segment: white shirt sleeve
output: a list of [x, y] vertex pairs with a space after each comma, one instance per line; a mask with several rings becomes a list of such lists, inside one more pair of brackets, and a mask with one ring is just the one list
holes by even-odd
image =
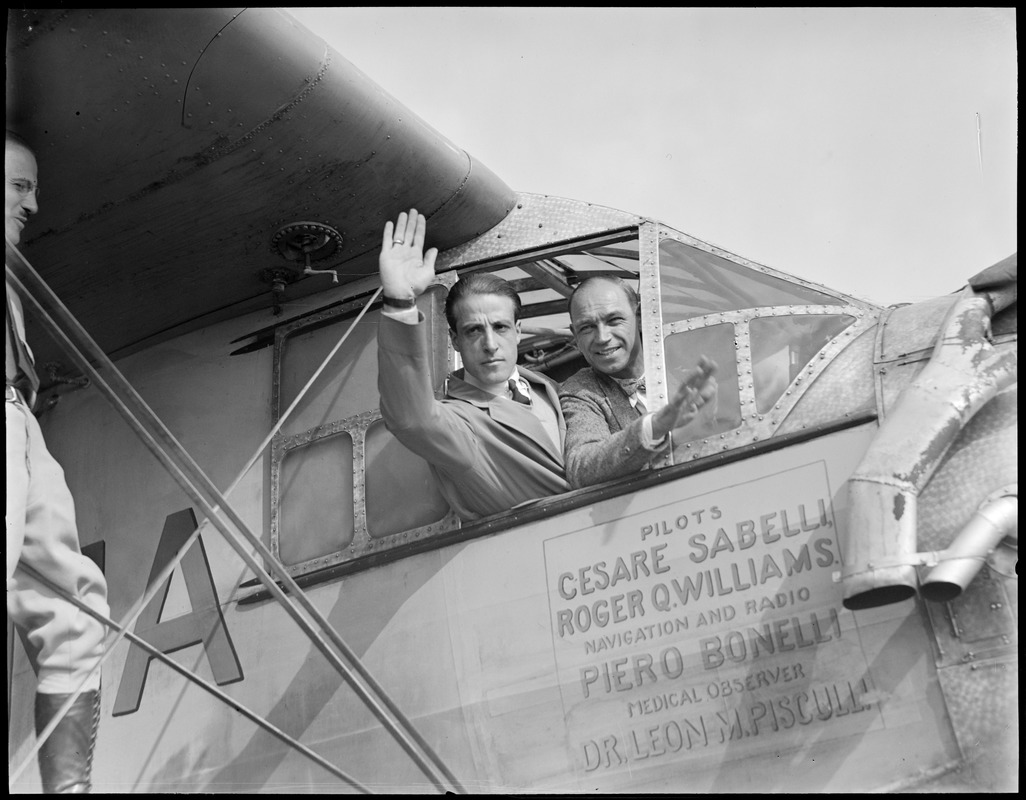
[[[652, 421], [653, 413], [646, 413], [643, 417], [643, 423], [641, 439], [641, 444], [645, 449], [653, 452], [661, 448], [666, 442], [666, 434], [656, 442], [653, 437]], [[628, 398], [631, 406], [637, 409], [640, 398], [637, 392]]]
[[655, 451], [662, 447], [666, 441], [666, 434], [656, 442], [653, 438], [652, 420], [654, 413], [648, 413], [643, 418], [643, 423], [641, 441], [642, 445], [646, 450]]
[[412, 325], [418, 324], [419, 320], [419, 311], [416, 306], [409, 308], [398, 308], [387, 306], [383, 306], [382, 315], [389, 317], [405, 324]]

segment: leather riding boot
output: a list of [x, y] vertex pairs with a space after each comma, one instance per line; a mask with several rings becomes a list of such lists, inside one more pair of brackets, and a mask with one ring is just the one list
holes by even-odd
[[[91, 786], [91, 769], [100, 711], [100, 692], [96, 690], [81, 693], [40, 749], [38, 759], [44, 793], [89, 793]], [[47, 694], [37, 693], [35, 699], [35, 723], [37, 736], [42, 732], [70, 695], [64, 694]]]

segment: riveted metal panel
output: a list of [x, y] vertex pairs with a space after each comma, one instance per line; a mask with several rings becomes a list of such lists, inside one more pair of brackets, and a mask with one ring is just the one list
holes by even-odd
[[872, 358], [874, 339], [874, 319], [870, 318], [856, 329], [852, 326], [842, 333], [844, 344], [811, 385], [805, 391], [777, 429], [778, 434], [791, 433], [810, 428], [835, 420], [851, 417], [875, 408]]
[[1014, 620], [1001, 582], [988, 570], [974, 585], [975, 591], [963, 593], [958, 599], [947, 604], [955, 626], [960, 632], [960, 640], [977, 649], [976, 655], [991, 649], [1013, 644], [1017, 637]]
[[735, 339], [736, 361], [738, 373], [738, 384], [742, 421], [758, 422], [761, 418], [756, 409], [756, 399], [752, 369], [752, 352], [751, 333], [748, 323], [752, 317], [745, 315], [742, 324], [734, 326]]
[[[642, 316], [641, 333], [645, 348], [645, 372], [649, 410], [657, 410], [665, 406], [669, 400], [665, 363], [664, 340], [665, 333], [662, 322], [659, 257], [659, 241], [665, 233], [654, 225], [648, 224], [641, 228], [639, 246], [639, 286]], [[663, 466], [673, 463], [672, 448], [653, 462], [653, 466]]]
[[873, 361], [877, 364], [906, 359], [928, 357], [936, 341], [944, 319], [950, 309], [958, 299], [958, 295], [946, 295], [910, 305], [889, 308], [881, 318], [877, 348]]
[[928, 364], [929, 351], [921, 358], [874, 365], [875, 386], [878, 412], [882, 421], [892, 410], [904, 391]]
[[644, 218], [614, 209], [580, 201], [538, 194], [517, 193], [515, 206], [499, 223], [474, 240], [452, 248], [440, 254], [435, 268], [439, 272], [591, 235], [628, 228], [641, 224]]
[[973, 791], [1017, 792], [1018, 788], [1019, 742], [1018, 730], [1019, 684], [1017, 656], [1012, 655], [984, 662], [963, 664], [938, 670], [938, 678], [947, 703], [948, 711], [964, 760], [959, 769]]
[[968, 522], [982, 502], [996, 489], [1017, 481], [1017, 384], [996, 396], [969, 421], [944, 457], [937, 469], [921, 492], [917, 509], [920, 551], [942, 550], [947, 547]]
[[[938, 650], [937, 661], [939, 668], [1005, 657], [1017, 652], [1018, 632], [1013, 600], [1005, 588], [1013, 579], [1004, 578], [986, 566], [963, 593], [952, 601], [941, 603], [924, 603], [930, 617]], [[929, 568], [917, 568], [923, 577]]]

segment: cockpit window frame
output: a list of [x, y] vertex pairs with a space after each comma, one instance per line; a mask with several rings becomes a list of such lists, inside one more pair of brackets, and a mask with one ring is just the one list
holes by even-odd
[[[660, 223], [646, 222], [640, 228], [640, 288], [642, 315], [642, 334], [646, 343], [646, 370], [650, 410], [657, 410], [669, 403], [665, 343], [668, 336], [691, 330], [727, 323], [734, 327], [737, 377], [742, 412], [740, 426], [704, 439], [692, 441], [665, 456], [657, 466], [694, 461], [711, 455], [772, 437], [799, 400], [804, 390], [843, 348], [876, 322], [878, 308], [866, 302], [817, 284], [765, 267], [679, 232]], [[823, 295], [836, 301], [831, 305], [805, 304], [741, 308], [665, 323], [662, 305], [660, 246], [665, 240], [673, 240], [763, 274]], [[749, 323], [759, 317], [815, 314], [851, 316], [854, 322], [823, 346], [794, 378], [772, 410], [758, 414], [752, 374], [752, 353]]]
[[[378, 536], [372, 534], [368, 521], [366, 466], [366, 448], [368, 431], [382, 418], [379, 408], [358, 410], [355, 414], [325, 423], [304, 431], [276, 433], [271, 443], [269, 499], [270, 549], [276, 558], [280, 558], [282, 539], [283, 486], [282, 479], [285, 460], [301, 449], [340, 435], [350, 437], [352, 444], [352, 494], [353, 516], [351, 537], [336, 551], [293, 563], [281, 562], [294, 578], [400, 546], [408, 541], [454, 530], [459, 527], [459, 520], [451, 509], [438, 519], [424, 525]], [[285, 349], [293, 336], [344, 321], [353, 316], [366, 303], [365, 299], [351, 300], [280, 327], [276, 330], [272, 366], [272, 416], [276, 424], [282, 414], [282, 374]], [[425, 293], [422, 303], [431, 308], [432, 336], [434, 341], [446, 340], [446, 361], [441, 367], [446, 373], [453, 368], [453, 350], [447, 339], [443, 309], [445, 297], [436, 290]], [[448, 289], [455, 280], [455, 275], [441, 275], [435, 285]], [[380, 309], [380, 300], [373, 306]]]
[[[577, 250], [586, 250], [637, 236], [638, 248], [638, 278], [650, 409], [654, 411], [668, 403], [669, 385], [665, 351], [667, 337], [726, 323], [733, 327], [741, 421], [737, 428], [677, 448], [676, 454], [668, 454], [656, 467], [680, 465], [703, 469], [696, 461], [708, 458], [711, 465], [731, 451], [748, 450], [772, 438], [811, 382], [845, 346], [876, 322], [879, 309], [865, 302], [743, 259], [654, 221], [644, 221], [635, 226], [593, 234], [468, 263], [438, 274], [439, 282], [451, 287], [459, 273], [493, 272]], [[829, 296], [836, 301], [828, 305], [791, 305], [735, 309], [664, 323], [660, 286], [660, 245], [668, 238], [739, 265]], [[854, 322], [828, 342], [794, 377], [790, 386], [770, 411], [758, 414], [751, 370], [752, 352], [749, 325], [753, 319], [779, 316], [819, 314], [850, 315]], [[450, 515], [428, 528], [399, 532], [359, 548], [345, 547], [342, 551], [288, 567], [293, 576], [314, 581], [357, 571], [411, 552], [420, 552], [491, 531], [490, 518], [464, 524]], [[280, 498], [274, 482], [286, 453], [308, 442], [343, 433], [354, 437], [354, 487], [359, 501], [366, 476], [355, 473], [364, 468], [362, 438], [368, 427], [380, 418], [380, 411], [364, 409], [351, 418], [333, 421], [318, 430], [282, 438], [274, 446], [271, 487], [272, 550], [278, 542], [277, 524]], [[273, 415], [276, 421], [280, 411], [281, 348], [289, 335], [330, 321], [335, 316], [352, 313], [360, 301], [354, 299], [321, 315], [315, 315], [277, 331], [274, 362]], [[555, 513], [564, 506], [559, 497], [542, 498], [529, 505], [536, 510], [551, 507]], [[366, 520], [357, 520], [362, 542], [366, 537]], [[448, 368], [455, 366], [453, 350], [448, 343]], [[363, 506], [356, 507], [359, 518]]]

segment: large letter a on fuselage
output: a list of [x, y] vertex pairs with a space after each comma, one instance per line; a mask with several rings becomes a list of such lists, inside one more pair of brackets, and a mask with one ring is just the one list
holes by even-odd
[[[192, 611], [182, 616], [163, 622], [159, 621], [170, 587], [170, 576], [140, 615], [134, 633], [162, 652], [169, 653], [191, 645], [202, 644], [216, 683], [222, 685], [243, 680], [242, 670], [222, 615], [208, 560], [200, 536], [181, 560], [180, 568], [184, 577]], [[133, 713], [139, 708], [150, 661], [153, 657], [137, 646], [130, 646], [112, 714], [116, 716]], [[158, 546], [147, 585], [151, 584], [198, 527], [192, 508], [168, 515]]]

